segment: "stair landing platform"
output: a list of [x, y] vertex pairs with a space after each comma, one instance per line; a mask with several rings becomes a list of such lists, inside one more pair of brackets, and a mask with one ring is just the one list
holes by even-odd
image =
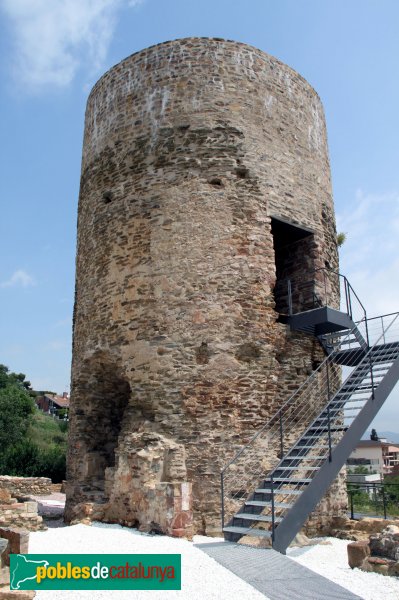
[[358, 596], [274, 550], [270, 548], [264, 549], [231, 542], [211, 542], [194, 544], [199, 549], [263, 594], [270, 600], [363, 600]]

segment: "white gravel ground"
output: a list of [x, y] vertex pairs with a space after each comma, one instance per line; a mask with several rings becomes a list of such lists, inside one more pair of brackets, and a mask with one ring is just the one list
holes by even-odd
[[[47, 530], [30, 534], [29, 553], [40, 553], [178, 553], [182, 554], [182, 590], [165, 592], [157, 591], [46, 591], [37, 592], [36, 600], [119, 600], [126, 599], [133, 600], [205, 600], [267, 600], [265, 596], [225, 569], [188, 541], [164, 536], [154, 536], [139, 533], [135, 530], [113, 525], [96, 523], [90, 527], [82, 525]], [[290, 548], [287, 553], [290, 558], [344, 587], [366, 600], [399, 600], [399, 579], [349, 569], [347, 562], [347, 541], [328, 538], [330, 545], [318, 545], [302, 548]], [[214, 538], [195, 536], [194, 541], [198, 543], [209, 541], [216, 542]]]
[[121, 554], [146, 553], [178, 553], [182, 555], [182, 591], [38, 591], [35, 600], [120, 600], [124, 599], [135, 600], [204, 600], [265, 600], [265, 596], [221, 566], [187, 540], [168, 537], [147, 535], [121, 526], [96, 523], [92, 526], [78, 525], [39, 532], [30, 533], [29, 553], [117, 553]]
[[332, 538], [322, 538], [328, 541], [331, 545], [318, 545], [301, 548], [288, 548], [287, 556], [315, 572], [325, 577], [358, 595], [365, 600], [399, 600], [399, 579], [374, 573], [367, 573], [357, 569], [352, 569], [348, 566], [347, 557], [347, 545], [351, 541]]

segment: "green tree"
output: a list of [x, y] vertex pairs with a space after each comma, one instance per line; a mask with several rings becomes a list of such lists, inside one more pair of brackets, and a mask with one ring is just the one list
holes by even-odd
[[369, 470], [369, 468], [363, 465], [359, 465], [357, 466], [348, 468], [348, 472], [351, 474], [358, 474], [365, 475], [374, 474], [377, 472], [374, 470]]
[[384, 479], [384, 489], [387, 500], [399, 506], [399, 476], [386, 476]]
[[31, 383], [26, 380], [26, 376], [22, 373], [18, 373], [10, 372], [8, 368], [4, 365], [0, 363], [0, 390], [10, 385], [16, 385], [26, 390], [31, 390]]
[[[46, 476], [57, 482], [62, 481], [65, 477], [65, 448], [61, 446], [64, 439], [62, 433], [67, 427], [67, 422], [59, 422], [63, 426], [58, 429], [58, 438], [54, 437], [54, 443], [47, 445], [32, 439], [32, 428], [35, 422], [35, 407], [30, 384], [23, 373], [13, 373], [4, 365], [0, 364], [0, 474], [23, 476]], [[45, 437], [45, 428], [38, 433]], [[49, 417], [50, 423], [54, 425], [53, 419]]]
[[15, 384], [11, 384], [0, 389], [0, 454], [9, 446], [14, 445], [22, 439], [26, 433], [29, 425], [30, 417], [34, 411], [34, 404], [27, 391]]

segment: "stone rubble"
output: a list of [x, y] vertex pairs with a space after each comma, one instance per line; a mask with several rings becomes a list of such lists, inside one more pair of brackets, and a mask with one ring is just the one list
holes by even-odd
[[359, 541], [348, 544], [348, 560], [350, 568], [358, 568], [368, 572], [373, 572], [385, 575], [399, 577], [399, 527], [391, 524], [386, 527], [381, 533], [369, 535], [369, 540]]
[[[29, 500], [18, 502], [17, 499], [12, 497], [10, 490], [5, 487], [4, 477], [0, 491], [0, 527], [19, 527], [34, 531], [46, 528], [43, 522], [42, 517], [38, 515], [38, 504]], [[14, 485], [10, 484], [12, 490], [16, 489]], [[22, 486], [22, 490], [28, 489]]]

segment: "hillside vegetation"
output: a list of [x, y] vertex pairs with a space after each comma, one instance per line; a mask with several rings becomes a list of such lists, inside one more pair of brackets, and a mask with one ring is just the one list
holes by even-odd
[[22, 476], [41, 476], [50, 477], [53, 482], [59, 482], [65, 479], [65, 473], [67, 434], [67, 423], [42, 413], [37, 409], [31, 396], [30, 383], [25, 380], [25, 375], [12, 373], [4, 365], [0, 365], [0, 474]]

